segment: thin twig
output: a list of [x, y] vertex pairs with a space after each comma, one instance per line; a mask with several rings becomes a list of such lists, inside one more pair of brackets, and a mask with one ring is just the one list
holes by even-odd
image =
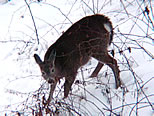
[[34, 19], [30, 6], [27, 2], [26, 0], [25, 1], [25, 2], [28, 8], [33, 22], [35, 30], [35, 32], [38, 44], [39, 44], [39, 40], [38, 33]]

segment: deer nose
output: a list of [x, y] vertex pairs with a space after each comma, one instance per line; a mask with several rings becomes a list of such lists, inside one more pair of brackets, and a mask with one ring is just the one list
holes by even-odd
[[48, 83], [52, 84], [56, 82], [55, 81], [54, 79], [50, 79], [49, 78]]

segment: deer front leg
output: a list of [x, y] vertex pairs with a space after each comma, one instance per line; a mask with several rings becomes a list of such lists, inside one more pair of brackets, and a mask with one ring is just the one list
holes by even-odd
[[49, 98], [48, 96], [47, 103], [45, 104], [49, 104], [53, 98], [53, 95], [57, 82], [55, 82], [51, 84], [50, 87]]
[[92, 73], [90, 77], [96, 77], [103, 66], [104, 64], [99, 62], [98, 63], [95, 69]]
[[71, 77], [69, 78], [65, 78], [64, 89], [64, 98], [68, 97], [69, 92], [71, 89], [72, 84], [74, 83], [75, 77]]

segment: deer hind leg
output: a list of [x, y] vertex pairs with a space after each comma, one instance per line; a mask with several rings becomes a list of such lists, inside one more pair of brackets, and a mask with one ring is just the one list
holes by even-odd
[[90, 77], [96, 77], [100, 71], [104, 64], [100, 62], [99, 61], [95, 69], [92, 73]]
[[120, 73], [117, 63], [118, 62], [107, 53], [102, 53], [104, 54], [100, 54], [94, 55], [94, 59], [95, 58], [101, 62], [102, 62], [108, 65], [112, 70], [114, 74], [115, 78], [116, 85], [116, 89], [121, 86], [121, 82], [119, 73]]

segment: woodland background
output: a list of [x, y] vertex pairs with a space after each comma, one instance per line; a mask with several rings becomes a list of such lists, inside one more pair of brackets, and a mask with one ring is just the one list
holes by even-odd
[[[0, 0], [0, 78], [0, 115], [25, 115], [55, 115], [60, 116], [64, 115], [77, 116], [79, 115], [84, 116], [138, 116], [150, 116], [154, 115], [154, 60], [154, 10], [153, 12], [154, 4], [154, 0], [8, 0]], [[58, 84], [54, 94], [54, 99], [48, 107], [43, 107], [42, 99], [49, 97], [49, 84], [42, 78], [39, 67], [35, 62], [33, 56], [34, 52], [40, 54], [42, 59], [48, 47], [52, 44], [74, 23], [84, 17], [89, 15], [96, 14], [96, 13], [103, 14], [109, 17], [113, 23], [114, 29], [114, 39], [108, 51], [114, 50], [115, 56], [115, 60], [116, 58], [121, 72], [120, 74], [121, 78], [125, 85], [124, 89], [115, 89], [114, 76], [111, 69], [105, 65], [99, 74], [97, 78], [89, 78], [97, 63], [96, 59], [92, 59], [89, 63], [79, 69], [76, 81], [72, 87], [72, 90], [67, 99], [63, 100], [63, 89], [64, 79]]]

